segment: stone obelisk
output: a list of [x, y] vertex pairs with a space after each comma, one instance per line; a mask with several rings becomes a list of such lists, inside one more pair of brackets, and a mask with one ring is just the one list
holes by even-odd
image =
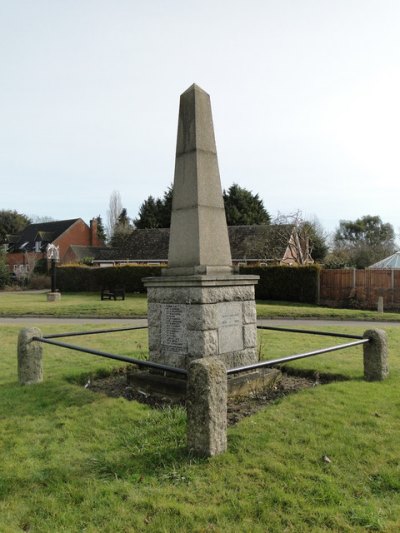
[[220, 180], [210, 101], [209, 95], [195, 84], [181, 95], [180, 102], [172, 210], [168, 264], [161, 277], [143, 279], [148, 292], [149, 351], [151, 360], [186, 369], [193, 359], [218, 355], [228, 368], [250, 364], [257, 361], [256, 310], [254, 296], [254, 287], [259, 277], [233, 274], [231, 254]]
[[168, 268], [163, 272], [167, 275], [191, 275], [195, 274], [232, 273], [232, 261], [218, 166], [210, 99], [209, 95], [195, 84], [181, 95], [180, 102], [172, 210], [168, 263]]

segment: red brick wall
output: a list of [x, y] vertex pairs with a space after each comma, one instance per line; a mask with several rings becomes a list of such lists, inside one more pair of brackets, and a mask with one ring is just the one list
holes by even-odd
[[60, 263], [65, 263], [66, 254], [70, 245], [78, 245], [91, 246], [91, 232], [89, 227], [85, 223], [82, 219], [78, 219], [76, 222], [57, 239], [53, 243], [54, 245], [59, 246], [60, 258]]
[[33, 268], [36, 261], [37, 261], [45, 257], [45, 254], [41, 253], [29, 252], [31, 253], [24, 253], [19, 252], [15, 253], [7, 253], [7, 263], [9, 267], [10, 272], [14, 272], [14, 265], [24, 265], [28, 264]]
[[102, 247], [104, 246], [104, 242], [98, 238], [97, 233], [97, 225], [98, 227], [97, 221], [94, 217], [90, 222], [91, 241], [91, 245], [94, 246], [98, 247]]

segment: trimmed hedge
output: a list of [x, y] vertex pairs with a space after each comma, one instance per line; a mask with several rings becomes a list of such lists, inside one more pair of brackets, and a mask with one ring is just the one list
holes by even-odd
[[289, 301], [315, 304], [318, 300], [319, 273], [320, 269], [319, 265], [301, 266], [283, 266], [251, 267], [240, 267], [240, 274], [259, 275], [260, 277], [259, 281], [255, 288], [256, 299], [265, 300], [272, 300]]
[[135, 293], [146, 292], [141, 280], [145, 277], [160, 276], [162, 267], [156, 266], [125, 265], [101, 268], [97, 268], [78, 265], [80, 266], [65, 266], [57, 268], [57, 288], [63, 292], [79, 292], [86, 291], [93, 292], [100, 291], [103, 287], [107, 288], [123, 286], [127, 292], [131, 292]]
[[[317, 303], [318, 293], [319, 266], [312, 265], [299, 267], [284, 266], [258, 267], [240, 267], [240, 274], [259, 275], [260, 279], [256, 288], [256, 298], [262, 300], [278, 300], [308, 303]], [[141, 280], [145, 277], [160, 276], [162, 267], [158, 266], [125, 265], [105, 268], [97, 268], [78, 265], [80, 266], [66, 266], [57, 268], [57, 287], [63, 292], [99, 291], [104, 287], [124, 286], [127, 292], [144, 293], [145, 289]]]

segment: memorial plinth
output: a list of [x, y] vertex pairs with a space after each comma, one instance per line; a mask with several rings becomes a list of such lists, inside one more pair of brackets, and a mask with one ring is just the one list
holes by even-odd
[[197, 85], [193, 85], [181, 95], [179, 113], [168, 264], [161, 277], [144, 279], [148, 297], [149, 353], [151, 360], [186, 369], [193, 359], [218, 355], [228, 368], [250, 364], [257, 361], [256, 310], [254, 296], [254, 287], [258, 280], [258, 276], [233, 275], [232, 262], [218, 163], [209, 95]]
[[144, 280], [147, 289], [148, 297], [149, 352], [151, 361], [166, 363], [181, 368], [187, 368], [193, 359], [218, 355], [228, 368], [250, 364], [257, 361], [257, 337], [256, 314], [254, 295], [254, 286], [258, 280], [258, 276], [249, 276], [227, 275], [223, 276], [202, 275], [194, 276], [165, 276], [157, 278], [148, 278]]

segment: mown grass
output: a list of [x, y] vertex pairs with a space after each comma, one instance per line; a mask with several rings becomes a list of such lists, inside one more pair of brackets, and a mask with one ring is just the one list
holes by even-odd
[[47, 302], [46, 294], [42, 292], [29, 293], [25, 292], [11, 291], [13, 292], [0, 292], [0, 316], [43, 316], [66, 317], [85, 317], [118, 318], [145, 317], [147, 313], [147, 299], [145, 294], [127, 294], [125, 300], [107, 300], [101, 301], [99, 293], [63, 293], [61, 299], [56, 302]]
[[[118, 363], [54, 347], [45, 347], [45, 382], [39, 385], [21, 388], [16, 382], [16, 339], [18, 328], [0, 327], [0, 531], [62, 532], [203, 531], [261, 532], [358, 531], [398, 531], [400, 527], [400, 395], [400, 332], [398, 328], [389, 328], [391, 376], [383, 383], [367, 383], [362, 380], [362, 347], [294, 362], [297, 369], [341, 374], [349, 379], [305, 390], [281, 399], [228, 430], [229, 449], [227, 453], [207, 460], [193, 458], [185, 449], [185, 411], [180, 408], [157, 411], [143, 405], [94, 393], [77, 384], [86, 381], [81, 377], [118, 367]], [[298, 352], [342, 341], [324, 338], [265, 331], [260, 334], [260, 349], [263, 359]], [[138, 331], [79, 338], [79, 343], [118, 353], [143, 357], [147, 351], [146, 332]], [[42, 326], [43, 333], [76, 330], [77, 326]], [[334, 330], [362, 334], [362, 329], [337, 326]], [[81, 329], [94, 329], [89, 323]]]
[[373, 310], [347, 309], [323, 307], [311, 304], [274, 301], [257, 301], [257, 314], [259, 318], [305, 318], [349, 320], [396, 321], [400, 321], [400, 313], [396, 312], [389, 312], [379, 313]]
[[[47, 302], [45, 293], [9, 292], [0, 292], [0, 316], [39, 316], [72, 317], [128, 318], [137, 317], [145, 317], [147, 313], [147, 300], [145, 294], [128, 294], [125, 301], [101, 301], [98, 293], [63, 293], [60, 302]], [[257, 306], [258, 318], [313, 318], [347, 320], [375, 320], [400, 321], [400, 313], [392, 312], [379, 313], [375, 311], [348, 309], [327, 308], [309, 304], [298, 304], [290, 302], [258, 301]]]

